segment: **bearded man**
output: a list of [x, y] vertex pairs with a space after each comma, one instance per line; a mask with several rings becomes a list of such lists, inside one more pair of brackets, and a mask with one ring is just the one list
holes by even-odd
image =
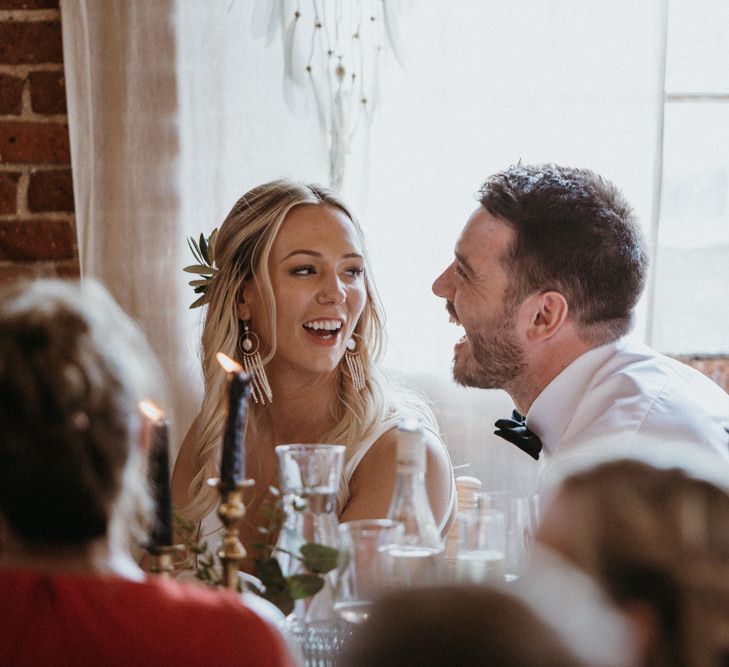
[[481, 206], [470, 216], [456, 244], [454, 260], [433, 283], [433, 292], [444, 299], [451, 318], [465, 329], [465, 336], [455, 345], [453, 373], [457, 382], [467, 386], [504, 389], [517, 406], [512, 418], [497, 421], [497, 433], [536, 458], [543, 452], [547, 457], [597, 443], [617, 450], [638, 443], [690, 442], [729, 462], [729, 395], [701, 373], [646, 346], [626, 339], [634, 321], [634, 310], [646, 283], [647, 257], [633, 209], [613, 184], [591, 171], [547, 164], [535, 166], [515, 165], [488, 178], [477, 195]]

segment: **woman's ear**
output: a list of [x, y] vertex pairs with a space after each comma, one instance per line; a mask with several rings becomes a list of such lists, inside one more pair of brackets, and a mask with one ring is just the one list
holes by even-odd
[[559, 291], [546, 291], [531, 297], [532, 302], [530, 306], [531, 314], [528, 333], [528, 337], [533, 341], [547, 340], [557, 333], [567, 318], [569, 310], [568, 304], [565, 298]]

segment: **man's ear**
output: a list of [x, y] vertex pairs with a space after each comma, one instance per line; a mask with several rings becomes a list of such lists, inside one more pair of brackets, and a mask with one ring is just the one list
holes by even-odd
[[569, 308], [566, 299], [559, 291], [546, 291], [529, 298], [530, 320], [527, 335], [529, 339], [536, 342], [547, 340], [556, 334], [567, 319]]

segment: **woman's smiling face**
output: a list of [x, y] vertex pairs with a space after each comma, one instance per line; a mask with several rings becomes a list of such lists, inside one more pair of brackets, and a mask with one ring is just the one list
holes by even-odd
[[[267, 366], [268, 373], [286, 369], [297, 369], [311, 373], [326, 373], [335, 370], [344, 355], [346, 346], [365, 307], [367, 295], [364, 277], [364, 259], [360, 240], [353, 224], [344, 212], [330, 205], [297, 205], [286, 217], [272, 246], [268, 261], [269, 274], [276, 301], [276, 355]], [[250, 284], [245, 287], [240, 312], [242, 319], [252, 319], [252, 329], [260, 336], [263, 350], [270, 349], [262, 295]]]

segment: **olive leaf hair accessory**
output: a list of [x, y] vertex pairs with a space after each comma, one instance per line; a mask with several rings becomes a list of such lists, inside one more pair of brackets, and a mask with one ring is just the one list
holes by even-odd
[[203, 306], [209, 301], [208, 289], [219, 270], [215, 265], [214, 249], [218, 231], [217, 227], [207, 239], [201, 232], [198, 242], [192, 236], [187, 239], [188, 245], [197, 263], [183, 268], [184, 272], [196, 274], [200, 277], [187, 283], [193, 287], [195, 293], [202, 295], [190, 305], [191, 309]]

